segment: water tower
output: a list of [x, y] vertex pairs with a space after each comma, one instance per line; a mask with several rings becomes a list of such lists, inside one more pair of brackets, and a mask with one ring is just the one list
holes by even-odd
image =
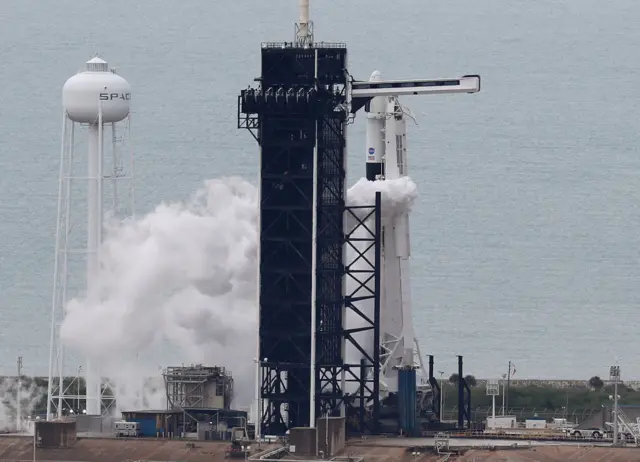
[[[49, 420], [55, 415], [61, 416], [64, 409], [94, 415], [101, 415], [106, 400], [113, 402], [113, 397], [103, 397], [102, 377], [98, 368], [88, 360], [75, 371], [65, 371], [63, 347], [59, 335], [59, 327], [64, 315], [64, 309], [71, 295], [70, 291], [80, 289], [76, 295], [83, 296], [83, 289], [90, 304], [99, 302], [99, 284], [100, 255], [106, 211], [110, 210], [114, 217], [133, 214], [133, 155], [129, 157], [124, 166], [124, 146], [129, 138], [131, 89], [127, 81], [110, 68], [108, 63], [96, 56], [85, 64], [87, 68], [67, 80], [62, 91], [63, 113], [55, 255], [47, 413]], [[74, 265], [71, 258], [78, 254], [86, 256], [86, 277], [80, 287], [72, 287], [68, 280]], [[82, 369], [86, 380], [86, 396], [79, 396], [79, 387], [62, 382], [64, 376], [79, 376]], [[119, 204], [119, 193], [124, 179], [128, 199]], [[86, 160], [74, 152], [81, 144], [86, 144]], [[105, 156], [105, 131], [110, 138], [107, 151], [109, 155]], [[86, 232], [78, 233], [84, 227]]]

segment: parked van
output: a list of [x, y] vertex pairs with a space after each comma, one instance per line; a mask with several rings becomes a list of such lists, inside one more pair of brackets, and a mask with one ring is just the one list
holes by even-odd
[[118, 421], [114, 423], [114, 433], [116, 437], [139, 437], [141, 433], [140, 430], [140, 424], [137, 422]]

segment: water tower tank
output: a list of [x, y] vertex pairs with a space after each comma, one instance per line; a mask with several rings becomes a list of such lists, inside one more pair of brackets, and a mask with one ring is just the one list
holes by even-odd
[[86, 70], [68, 79], [63, 87], [63, 105], [69, 117], [73, 122], [94, 124], [98, 122], [99, 109], [102, 105], [102, 117], [103, 123], [119, 122], [128, 116], [130, 109], [131, 89], [127, 81], [110, 70], [106, 61], [96, 57], [86, 62]]

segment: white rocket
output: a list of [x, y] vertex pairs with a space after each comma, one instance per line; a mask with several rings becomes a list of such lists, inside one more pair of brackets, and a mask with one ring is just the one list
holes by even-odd
[[[354, 98], [370, 98], [367, 109], [366, 146], [367, 152], [366, 175], [368, 180], [392, 180], [407, 176], [406, 116], [412, 117], [406, 108], [399, 103], [398, 97], [404, 95], [451, 94], [456, 93], [475, 93], [480, 91], [480, 76], [470, 75], [452, 79], [382, 80], [380, 71], [374, 71], [368, 82], [353, 82], [351, 91]], [[382, 225], [383, 233], [381, 315], [381, 386], [387, 392], [397, 392], [397, 367], [419, 367], [424, 384], [427, 378], [420, 351], [413, 327], [409, 261], [410, 252], [409, 216], [405, 211], [388, 218]]]
[[[387, 391], [397, 391], [397, 375], [395, 368], [399, 366], [422, 366], [419, 350], [413, 329], [409, 262], [410, 252], [409, 219], [408, 213], [404, 212], [388, 218], [383, 224], [382, 278], [381, 340], [382, 346], [381, 371], [383, 384]], [[402, 107], [396, 96], [377, 96], [371, 99], [367, 112], [366, 143], [367, 153], [366, 174], [368, 180], [393, 180], [407, 175], [406, 154], [406, 109]], [[381, 82], [380, 71], [373, 71], [369, 82]]]

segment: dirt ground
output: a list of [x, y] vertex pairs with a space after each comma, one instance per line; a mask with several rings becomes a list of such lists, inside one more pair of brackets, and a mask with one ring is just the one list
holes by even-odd
[[[163, 461], [202, 462], [222, 462], [227, 444], [216, 442], [194, 442], [155, 440], [79, 439], [72, 449], [38, 449], [36, 454], [37, 460], [55, 461], [102, 462]], [[448, 462], [566, 462], [570, 461], [589, 462], [640, 462], [640, 448], [621, 448], [566, 446], [538, 446], [528, 449], [505, 449], [492, 451], [484, 449], [467, 450], [464, 454], [450, 456]], [[432, 462], [445, 460], [442, 455], [423, 453], [414, 458], [410, 448], [402, 447], [366, 445], [349, 446], [343, 455], [363, 456], [365, 462]], [[23, 460], [32, 460], [33, 454], [32, 437], [5, 436], [0, 438], [0, 461]]]
[[[224, 461], [225, 449], [229, 443], [213, 442], [198, 442], [188, 443], [183, 441], [149, 440], [79, 439], [73, 448], [65, 449], [37, 449], [36, 456], [37, 460], [60, 461], [107, 462], [135, 461], [140, 460], [167, 461], [200, 462], [213, 462]], [[32, 437], [0, 437], [0, 460], [32, 460], [33, 454]]]

